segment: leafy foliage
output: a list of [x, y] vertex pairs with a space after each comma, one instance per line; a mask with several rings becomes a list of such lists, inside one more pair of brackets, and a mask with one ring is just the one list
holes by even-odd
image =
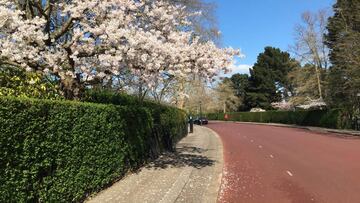
[[58, 86], [55, 82], [44, 79], [46, 78], [40, 74], [33, 72], [27, 72], [22, 69], [16, 67], [3, 65], [0, 64], [0, 96], [8, 96], [27, 97], [36, 98], [51, 99], [62, 98], [58, 90]]
[[[302, 67], [297, 67], [292, 70], [288, 75], [289, 80], [291, 81], [293, 86], [295, 90], [294, 93], [290, 99], [291, 103], [295, 105], [299, 105], [303, 104], [307, 102], [311, 99], [317, 98], [321, 98], [320, 96], [320, 92], [318, 86], [317, 74], [316, 69], [314, 65], [308, 64], [306, 64]], [[317, 71], [319, 71], [321, 82], [324, 81], [325, 76], [326, 72], [323, 68]], [[321, 85], [323, 85], [322, 82]]]
[[327, 27], [328, 33], [326, 36], [326, 42], [330, 49], [330, 60], [332, 65], [329, 71], [327, 81], [328, 85], [327, 86], [328, 91], [327, 99], [330, 104], [336, 106], [340, 106], [347, 109], [352, 112], [354, 112], [355, 108], [359, 108], [359, 102], [357, 96], [360, 91], [360, 25], [360, 16], [359, 12], [360, 8], [360, 1], [356, 0], [338, 0], [336, 4], [333, 6], [334, 14], [333, 16], [329, 18], [329, 22]]
[[288, 73], [290, 72], [300, 64], [290, 57], [289, 53], [281, 51], [280, 49], [272, 47], [265, 47], [264, 52], [259, 54], [257, 61], [250, 71], [250, 77], [246, 76], [247, 75], [236, 74], [231, 77], [232, 85], [236, 91], [236, 94], [243, 103], [239, 106], [239, 110], [249, 110], [256, 107], [266, 109], [272, 109], [271, 103], [280, 101], [287, 98], [294, 93], [294, 87], [288, 77]]
[[104, 89], [105, 90], [88, 90], [86, 91], [84, 96], [82, 99], [83, 101], [88, 102], [106, 104], [123, 105], [121, 106], [130, 105], [138, 105], [140, 104], [140, 100], [139, 100], [135, 97], [122, 93], [114, 93], [113, 91]]
[[[351, 128], [350, 124], [347, 119], [347, 118], [340, 109], [334, 109], [332, 110], [324, 110], [302, 111], [278, 111], [256, 112], [244, 112], [230, 113], [228, 120], [234, 121], [251, 122], [269, 123], [273, 123], [294, 124], [304, 126], [314, 126], [332, 128]], [[224, 120], [224, 114], [208, 114], [208, 119], [213, 120]]]
[[236, 93], [235, 94], [239, 99], [241, 101], [239, 106], [238, 109], [238, 110], [242, 111], [249, 110], [249, 108], [246, 104], [247, 94], [250, 84], [249, 80], [249, 76], [246, 74], [233, 74], [230, 79], [232, 83], [233, 88], [234, 88]]
[[19, 202], [78, 202], [91, 193], [97, 191], [121, 177], [130, 169], [139, 166], [147, 159], [158, 154], [162, 150], [172, 150], [172, 144], [185, 135], [187, 131], [184, 112], [175, 109], [162, 106], [155, 108], [140, 107], [135, 105], [124, 106], [74, 102], [27, 99], [7, 97], [0, 97], [0, 121], [2, 125], [0, 129], [0, 180], [0, 202], [10, 201]]
[[256, 63], [251, 71], [251, 78], [250, 76], [251, 87], [249, 95], [249, 102], [252, 107], [259, 107], [267, 109], [271, 109], [271, 103], [281, 101], [282, 98], [287, 98], [289, 92], [292, 92], [292, 88], [288, 80], [287, 74], [296, 66], [296, 62], [290, 58], [290, 56], [287, 52], [283, 52], [279, 49], [271, 47], [266, 47], [264, 52], [259, 55]]
[[173, 107], [159, 104], [157, 102], [149, 101], [144, 101], [140, 100], [136, 97], [125, 94], [119, 93], [115, 93], [111, 91], [98, 91], [88, 90], [83, 100], [87, 102], [107, 104], [121, 105], [139, 107], [139, 106], [148, 109], [153, 119], [154, 128], [153, 129], [154, 134], [158, 137], [159, 141], [163, 145], [157, 146], [157, 151], [164, 149], [173, 150], [174, 144], [183, 137], [183, 135], [187, 133], [187, 128], [186, 113], [183, 111]]

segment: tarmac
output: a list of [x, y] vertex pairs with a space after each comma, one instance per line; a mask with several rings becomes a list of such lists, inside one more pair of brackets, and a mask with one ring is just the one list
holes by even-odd
[[330, 203], [347, 203], [360, 202], [360, 138], [355, 131], [346, 131], [350, 134], [343, 134], [344, 130], [337, 130], [321, 128], [289, 126], [276, 124], [270, 125], [262, 125], [250, 123], [224, 122], [211, 121], [207, 127], [217, 132], [223, 142], [224, 165], [221, 189], [218, 198], [219, 202], [236, 203], [240, 202], [253, 203], [287, 203], [292, 202], [297, 203], [319, 203], [323, 202]]
[[208, 203], [217, 202], [218, 195], [221, 182], [223, 166], [223, 149], [221, 140], [215, 132], [210, 129], [199, 126], [195, 126], [194, 133], [190, 134], [179, 142], [176, 147], [176, 153], [165, 153], [154, 161], [148, 164], [135, 173], [130, 174], [113, 185], [87, 200], [88, 203], [118, 202], [135, 203], [142, 202], [153, 203], [194, 202], [199, 203], [204, 202]]
[[[319, 133], [331, 135], [336, 135], [341, 137], [358, 138], [360, 135], [360, 131], [351, 130], [343, 129], [335, 129], [318, 127], [306, 126], [291, 125], [287, 124], [271, 123], [264, 123], [250, 122], [246, 122], [228, 121], [231, 122], [237, 123], [244, 124], [263, 125], [268, 126], [282, 127], [293, 128], [308, 130], [317, 133]], [[218, 122], [227, 122], [225, 121], [215, 121]]]

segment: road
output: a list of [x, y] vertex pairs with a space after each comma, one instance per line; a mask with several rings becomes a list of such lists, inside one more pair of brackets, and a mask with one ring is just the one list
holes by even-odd
[[304, 203], [308, 202], [345, 203], [360, 202], [360, 138], [345, 138], [330, 134], [326, 135], [300, 129], [237, 123], [213, 122], [207, 126], [219, 134], [223, 143], [224, 159], [223, 177], [218, 199], [219, 202], [244, 202], [248, 203], [255, 202], [263, 203], [268, 202], [280, 203], [285, 202]]

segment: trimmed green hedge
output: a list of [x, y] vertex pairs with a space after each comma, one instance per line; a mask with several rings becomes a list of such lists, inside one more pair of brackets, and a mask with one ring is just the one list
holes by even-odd
[[153, 135], [158, 141], [152, 144], [154, 153], [156, 154], [163, 150], [173, 150], [175, 145], [187, 132], [187, 123], [186, 112], [178, 109], [171, 106], [160, 104], [156, 102], [147, 100], [141, 102], [137, 97], [122, 93], [114, 93], [113, 91], [105, 90], [87, 90], [84, 97], [81, 101], [93, 103], [109, 104], [125, 106], [129, 106], [144, 107], [148, 109], [153, 119]]
[[[228, 113], [229, 118], [227, 119], [230, 121], [252, 122], [269, 123], [273, 123], [292, 124], [304, 126], [313, 126], [339, 129], [348, 128], [349, 124], [343, 116], [341, 109], [333, 109], [331, 110], [323, 110], [301, 111], [278, 111], [256, 112], [244, 112]], [[224, 114], [222, 113], [207, 114], [209, 120], [224, 120]]]
[[115, 93], [111, 91], [103, 90], [88, 90], [85, 94], [83, 101], [92, 103], [111, 104], [115, 105], [138, 106], [144, 107], [148, 109], [153, 119], [154, 124], [153, 131], [154, 136], [159, 140], [160, 145], [154, 145], [154, 150], [159, 151], [164, 149], [169, 150], [173, 150], [176, 143], [182, 138], [184, 134], [187, 134], [187, 123], [186, 112], [178, 109], [174, 107], [165, 105], [152, 101], [144, 100], [146, 101], [141, 101], [137, 98], [133, 96], [125, 94], [119, 93]]
[[165, 149], [172, 150], [172, 144], [187, 134], [185, 113], [176, 109], [161, 107], [161, 113], [155, 117], [153, 111], [146, 107], [109, 105], [63, 101], [56, 101], [0, 97], [0, 202], [80, 202], [88, 195], [121, 178], [129, 169], [137, 167], [153, 156], [157, 155], [160, 151]]
[[127, 94], [119, 93], [115, 93], [111, 91], [107, 90], [87, 90], [85, 93], [84, 98], [83, 96], [82, 101], [96, 103], [107, 104], [111, 104], [124, 106], [131, 105], [140, 105], [140, 103], [138, 99], [133, 96]]

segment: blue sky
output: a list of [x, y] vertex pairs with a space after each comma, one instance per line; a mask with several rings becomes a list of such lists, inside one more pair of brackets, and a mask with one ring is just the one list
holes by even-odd
[[219, 24], [223, 37], [223, 45], [241, 49], [246, 56], [245, 58], [238, 61], [237, 71], [232, 72], [237, 72], [246, 73], [249, 66], [253, 65], [256, 61], [257, 55], [262, 52], [265, 46], [273, 46], [281, 49], [287, 51], [289, 45], [293, 44], [294, 28], [296, 24], [301, 22], [301, 14], [306, 11], [316, 11], [325, 8], [330, 9], [336, 0], [212, 0], [218, 5], [217, 13]]

